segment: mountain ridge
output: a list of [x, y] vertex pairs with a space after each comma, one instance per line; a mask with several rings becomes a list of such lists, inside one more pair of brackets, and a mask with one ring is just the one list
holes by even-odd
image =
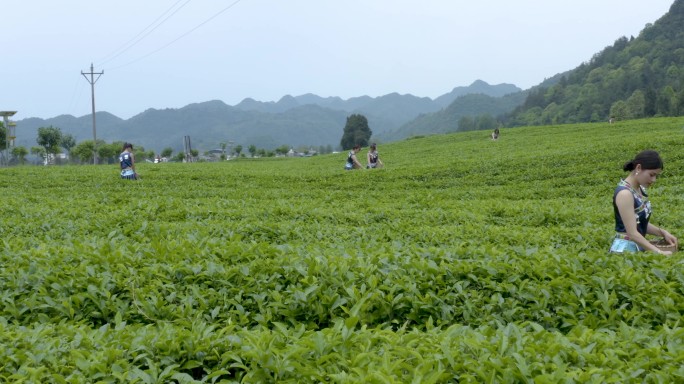
[[[263, 102], [247, 97], [233, 107], [218, 99], [189, 104], [180, 108], [148, 109], [127, 119], [122, 119], [105, 111], [96, 112], [97, 139], [108, 141], [128, 141], [158, 152], [168, 146], [177, 151], [183, 148], [183, 136], [190, 135], [194, 146], [202, 151], [218, 148], [221, 142], [230, 141], [245, 146], [254, 145], [260, 148], [272, 149], [285, 144], [292, 147], [330, 145], [338, 147], [347, 115], [355, 113], [365, 114], [373, 132], [378, 135], [394, 130], [403, 124], [421, 115], [439, 111], [447, 101], [469, 93], [481, 93], [495, 95], [522, 90], [511, 83], [491, 85], [481, 80], [477, 80], [469, 86], [454, 87], [450, 92], [434, 99], [406, 94], [392, 93], [376, 97], [366, 95], [344, 99], [337, 97], [323, 97], [309, 93], [297, 96], [285, 95], [276, 102]], [[54, 126], [60, 128], [64, 134], [72, 134], [77, 141], [92, 140], [92, 116], [60, 115], [50, 119], [30, 118], [17, 121], [17, 145], [35, 146], [35, 139], [38, 126]]]

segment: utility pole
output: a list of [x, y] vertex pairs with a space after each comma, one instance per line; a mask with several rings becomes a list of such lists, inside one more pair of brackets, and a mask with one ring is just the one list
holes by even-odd
[[[94, 73], [94, 68], [92, 62], [90, 68], [90, 73], [84, 73], [82, 70], [81, 73], [91, 85], [92, 112], [92, 119], [94, 147], [93, 153], [94, 159], [94, 164], [98, 164], [97, 143], [96, 128], [95, 105], [95, 99], [94, 84], [105, 71]], [[90, 79], [86, 76], [86, 75], [90, 75]], [[95, 79], [94, 75], [98, 75]]]

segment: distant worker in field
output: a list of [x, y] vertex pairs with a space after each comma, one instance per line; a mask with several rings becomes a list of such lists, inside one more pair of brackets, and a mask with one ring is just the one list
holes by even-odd
[[677, 246], [678, 239], [665, 230], [649, 223], [650, 216], [652, 212], [646, 189], [653, 184], [663, 168], [663, 163], [658, 153], [651, 150], [646, 150], [639, 153], [635, 158], [624, 165], [622, 170], [630, 172], [626, 178], [620, 181], [614, 191], [613, 202], [616, 235], [609, 251], [618, 253], [627, 252], [650, 251], [662, 254], [669, 255], [671, 251], [660, 249], [644, 237], [648, 234], [661, 237], [671, 246]]
[[356, 154], [360, 151], [361, 147], [359, 144], [356, 144], [348, 154], [348, 157], [345, 166], [345, 170], [359, 169], [363, 169], [361, 164], [358, 160], [356, 156]]
[[133, 151], [133, 145], [130, 143], [124, 143], [123, 148], [123, 152], [119, 156], [120, 165], [121, 171], [121, 179], [137, 180], [138, 178], [137, 174], [135, 170], [135, 163]]
[[384, 164], [383, 163], [379, 158], [379, 154], [377, 150], [377, 147], [376, 143], [372, 143], [368, 151], [367, 156], [367, 167], [365, 168], [369, 169], [382, 168]]
[[495, 128], [491, 135], [492, 140], [497, 140], [499, 137], [499, 128]]

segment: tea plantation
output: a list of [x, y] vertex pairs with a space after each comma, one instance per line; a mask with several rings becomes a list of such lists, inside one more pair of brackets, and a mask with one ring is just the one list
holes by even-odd
[[482, 383], [684, 383], [684, 251], [668, 257], [649, 253], [615, 255], [607, 252], [613, 232], [612, 191], [624, 173], [621, 165], [643, 149], [658, 149], [665, 162], [664, 172], [649, 190], [654, 210], [653, 222], [684, 240], [684, 118], [668, 118], [625, 122], [504, 129], [496, 142], [484, 131], [422, 137], [378, 146], [385, 169], [344, 172], [345, 153], [303, 158], [242, 159], [220, 163], [138, 164], [141, 181], [119, 180], [117, 166], [16, 167], [0, 169], [2, 204], [0, 235], [0, 382], [51, 383]]

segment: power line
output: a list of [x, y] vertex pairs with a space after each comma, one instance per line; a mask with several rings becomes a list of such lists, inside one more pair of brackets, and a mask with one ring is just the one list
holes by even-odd
[[186, 36], [198, 29], [207, 23], [220, 15], [240, 2], [242, 0], [236, 0], [231, 4], [218, 12], [201, 23], [178, 37], [170, 42], [155, 50], [134, 60], [122, 65], [108, 69], [113, 70], [128, 66], [152, 55], [166, 48]]
[[74, 112], [77, 100], [80, 99], [82, 92], [84, 88], [82, 83], [76, 79], [76, 80], [70, 101], [68, 105], [67, 111], [75, 116], [76, 114]]
[[173, 9], [179, 3], [184, 0], [179, 0], [169, 8], [150, 24], [128, 41], [111, 53], [103, 58], [99, 65], [100, 66], [118, 57], [122, 54], [130, 49], [150, 34], [191, 1], [192, 0], [187, 0], [179, 7], [151, 29], [150, 28], [158, 22], [163, 17]]

